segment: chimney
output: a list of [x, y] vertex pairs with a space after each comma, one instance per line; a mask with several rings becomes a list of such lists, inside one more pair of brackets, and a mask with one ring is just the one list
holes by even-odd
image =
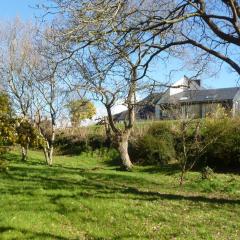
[[199, 79], [191, 79], [184, 75], [184, 79], [186, 80], [189, 90], [190, 89], [195, 86], [195, 87], [199, 88], [197, 87], [201, 87], [201, 80]]

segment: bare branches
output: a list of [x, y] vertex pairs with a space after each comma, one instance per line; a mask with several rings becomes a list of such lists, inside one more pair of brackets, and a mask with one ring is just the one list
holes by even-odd
[[30, 24], [25, 24], [19, 19], [15, 19], [12, 23], [8, 23], [2, 28], [1, 37], [1, 65], [0, 72], [2, 81], [3, 80], [5, 89], [11, 97], [15, 107], [16, 111], [20, 114], [25, 118], [29, 118], [31, 114], [30, 109], [32, 101], [32, 93], [33, 79], [32, 68], [36, 67], [37, 62], [35, 53], [33, 45], [33, 38], [36, 27]]

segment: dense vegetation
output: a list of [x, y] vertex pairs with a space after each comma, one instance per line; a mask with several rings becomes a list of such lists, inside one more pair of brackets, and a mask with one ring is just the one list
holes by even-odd
[[200, 174], [196, 172], [188, 173], [185, 184], [180, 188], [176, 180], [179, 176], [179, 172], [173, 164], [166, 167], [139, 166], [134, 168], [133, 172], [116, 171], [116, 166], [107, 155], [100, 157], [96, 153], [70, 157], [57, 156], [55, 166], [49, 167], [45, 164], [43, 155], [39, 152], [30, 152], [28, 162], [22, 162], [18, 151], [5, 155], [5, 158], [8, 162], [8, 170], [0, 173], [0, 223], [1, 239], [148, 239], [214, 239], [223, 240], [227, 239], [236, 240], [240, 238], [240, 176], [231, 174], [214, 174], [211, 180], [202, 180]]
[[[200, 131], [201, 143], [205, 149], [201, 154], [197, 155], [199, 153], [192, 151], [188, 156], [190, 163], [192, 159], [199, 158], [194, 168], [201, 169], [207, 166], [211, 167], [216, 171], [238, 171], [240, 164], [240, 120], [237, 118], [227, 118], [218, 119], [210, 118], [203, 120]], [[178, 133], [175, 129], [179, 127], [179, 121], [161, 121], [159, 122], [152, 122], [140, 123], [136, 125], [134, 130], [130, 139], [129, 151], [133, 162], [144, 165], [164, 165], [177, 159], [177, 157], [181, 154], [182, 148]], [[89, 152], [93, 150], [106, 151], [109, 149], [109, 144], [105, 136], [104, 129], [102, 126], [94, 126], [92, 127], [79, 129], [74, 131], [69, 130], [61, 131], [57, 134], [56, 145], [57, 143], [59, 153], [66, 154], [73, 154], [85, 152]], [[192, 146], [194, 132], [191, 126], [195, 125], [194, 121], [190, 125], [187, 135], [187, 145]], [[110, 148], [114, 148], [115, 146], [113, 141]]]

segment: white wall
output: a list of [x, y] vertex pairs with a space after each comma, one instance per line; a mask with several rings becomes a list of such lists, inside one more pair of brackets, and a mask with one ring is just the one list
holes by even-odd
[[175, 87], [173, 88], [170, 87], [170, 96], [184, 91], [187, 89], [192, 89], [190, 90], [199, 89], [203, 89], [202, 87], [198, 85], [195, 81], [189, 81], [189, 79], [184, 76], [185, 77], [183, 77], [179, 80], [173, 84], [171, 85]]

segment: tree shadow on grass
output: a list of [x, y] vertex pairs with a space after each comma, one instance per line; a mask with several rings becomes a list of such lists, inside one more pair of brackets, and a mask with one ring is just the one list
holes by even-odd
[[23, 164], [25, 164], [31, 166], [46, 166], [46, 162], [41, 159], [37, 158], [34, 158], [34, 159], [30, 157], [25, 161], [22, 160], [20, 155], [16, 153], [11, 152], [6, 154], [5, 154], [1, 157], [5, 160], [12, 163]]
[[[0, 239], [2, 234], [2, 237], [4, 233], [14, 232], [18, 232], [22, 234], [24, 234], [24, 239], [53, 239], [64, 240], [68, 240], [69, 238], [63, 237], [61, 236], [48, 233], [43, 233], [35, 232], [25, 229], [16, 228], [10, 227], [1, 227], [0, 225]], [[17, 237], [15, 238], [15, 237], [11, 239], [19, 239], [21, 239]], [[72, 239], [80, 239], [78, 238], [70, 238]]]
[[[118, 200], [123, 200], [152, 201], [162, 201], [166, 200], [175, 201], [189, 201], [197, 205], [202, 202], [209, 204], [206, 208], [210, 209], [216, 206], [218, 209], [220, 204], [232, 204], [230, 205], [240, 204], [240, 199], [234, 199], [210, 197], [198, 195], [191, 195], [191, 193], [181, 194], [176, 194], [153, 191], [149, 191], [143, 184], [143, 179], [137, 177], [130, 174], [128, 176], [115, 173], [91, 171], [85, 170], [81, 172], [59, 167], [47, 168], [37, 168], [34, 166], [23, 166], [15, 167], [8, 173], [0, 174], [0, 180], [2, 177], [3, 183], [0, 189], [0, 194], [8, 194], [14, 199], [18, 197], [17, 195], [21, 196], [18, 201], [19, 206], [13, 211], [28, 211], [37, 214], [42, 211], [50, 211], [54, 214], [56, 213], [67, 216], [73, 214], [80, 209], [79, 204], [82, 201], [88, 202], [88, 200], [97, 202], [99, 198], [111, 201]], [[32, 229], [27, 230], [19, 228], [5, 227], [0, 227], [0, 236], [8, 231], [16, 231], [26, 236], [24, 239], [58, 239], [62, 240], [69, 239], [64, 236], [56, 235], [53, 233], [45, 233], [43, 228], [42, 232], [32, 232]], [[86, 214], [80, 216], [82, 221], [96, 224], [96, 220], [94, 220]], [[104, 239], [93, 235], [89, 235], [90, 239]], [[78, 204], [72, 206], [69, 203], [75, 200]], [[120, 239], [128, 235], [123, 236], [119, 235], [113, 239]], [[5, 206], [7, 210], [11, 211], [11, 205]], [[144, 179], [147, 185], [154, 184]], [[4, 180], [11, 184], [4, 185]], [[76, 178], [79, 174], [82, 178]], [[71, 238], [74, 239], [82, 239], [80, 238]], [[59, 215], [54, 216], [59, 218]]]
[[146, 172], [152, 174], [159, 173], [165, 175], [175, 175], [173, 174], [179, 173], [180, 169], [178, 164], [167, 164], [169, 165], [157, 166], [147, 166], [140, 170], [142, 172]]
[[[159, 183], [150, 179], [146, 179], [136, 174], [128, 174], [111, 171], [103, 169], [94, 169], [78, 168], [63, 166], [43, 167], [37, 164], [39, 161], [35, 160], [31, 167], [31, 162], [24, 164], [13, 164], [8, 172], [0, 173], [0, 196], [6, 195], [6, 199], [12, 201], [18, 200], [14, 208], [9, 204], [4, 205], [5, 212], [13, 212], [28, 211], [38, 215], [41, 211], [46, 212], [51, 211], [51, 221], [58, 221], [59, 216], [63, 215], [70, 219], [77, 211], [84, 211], [88, 206], [79, 207], [81, 203], [96, 202], [101, 199], [107, 199], [102, 206], [105, 207], [109, 202], [123, 200], [124, 204], [126, 199], [143, 203], [149, 201], [157, 201], [160, 205], [162, 201], [188, 201], [196, 205], [202, 202], [209, 204], [204, 207], [209, 210], [215, 207], [219, 209], [223, 204], [240, 205], [240, 199], [220, 198], [198, 195], [191, 193], [165, 193], [167, 190], [167, 185], [172, 183]], [[7, 231], [15, 231], [26, 236], [24, 239], [69, 239], [59, 233], [46, 233], [44, 228], [39, 232], [32, 232], [30, 224], [29, 230], [0, 226], [0, 239], [2, 234], [8, 234]], [[144, 169], [142, 171], [153, 173], [171, 174], [172, 168], [155, 169], [154, 168]], [[88, 222], [95, 225], [97, 220], [92, 219], [86, 210], [86, 214], [80, 215], [81, 221]], [[119, 234], [113, 239], [121, 239], [128, 236]], [[105, 239], [93, 235], [89, 235], [89, 239]], [[162, 192], [156, 191], [163, 188]], [[11, 156], [13, 162], [15, 156]], [[153, 189], [149, 191], [149, 186]], [[90, 207], [90, 211], [95, 211]], [[74, 239], [82, 239], [80, 238], [71, 238]], [[184, 202], [182, 204], [189, 204]], [[73, 205], [69, 204], [73, 202]], [[73, 222], [79, 228], [77, 224]]]
[[175, 200], [177, 201], [182, 200], [186, 200], [196, 202], [201, 202], [219, 204], [240, 204], [240, 199], [235, 199], [217, 198], [213, 197], [211, 198], [203, 196], [197, 195], [192, 196], [192, 195], [171, 194], [162, 193], [158, 192], [146, 191], [142, 191], [135, 188], [127, 188], [124, 192], [129, 194], [130, 193], [131, 194], [143, 196], [148, 196], [152, 197], [152, 200], [162, 199], [163, 200]]
[[11, 153], [8, 153], [4, 154], [1, 156], [2, 158], [3, 159], [10, 162], [21, 162], [21, 156], [17, 154]]
[[0, 193], [7, 193], [12, 195], [17, 194], [24, 194], [32, 195], [32, 192], [36, 193], [37, 188], [48, 190], [56, 190], [67, 191], [68, 193], [59, 194], [49, 192], [49, 193], [44, 192], [43, 194], [46, 194], [56, 202], [56, 199], [67, 197], [70, 197], [78, 199], [82, 197], [89, 198], [115, 198], [123, 199], [125, 198], [143, 200], [175, 200], [177, 201], [186, 200], [194, 202], [201, 202], [219, 204], [240, 204], [240, 199], [233, 199], [209, 197], [198, 195], [191, 195], [191, 193], [181, 194], [170, 194], [154, 191], [150, 191], [139, 189], [138, 186], [147, 190], [148, 184], [155, 185], [159, 189], [161, 185], [144, 179], [129, 175], [120, 175], [112, 173], [96, 172], [83, 170], [82, 172], [70, 170], [62, 168], [52, 168], [40, 169], [25, 167], [13, 167], [10, 172], [4, 173], [4, 180], [26, 183], [23, 189], [19, 189], [19, 185], [12, 185], [8, 187], [0, 189]]

